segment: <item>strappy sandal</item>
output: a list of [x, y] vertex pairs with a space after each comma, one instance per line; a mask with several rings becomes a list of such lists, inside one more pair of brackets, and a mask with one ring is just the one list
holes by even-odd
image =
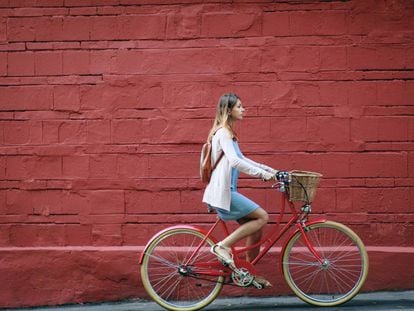
[[255, 276], [255, 278], [254, 278], [256, 282], [257, 282], [265, 288], [273, 287], [273, 285], [267, 280], [263, 277], [261, 276]]
[[[235, 267], [233, 257], [233, 253], [232, 255], [231, 249], [225, 246], [221, 245], [221, 243], [219, 242], [211, 247], [210, 252], [216, 256], [224, 265], [228, 266], [233, 269]], [[217, 251], [217, 249], [221, 249], [225, 251], [226, 252], [228, 256], [227, 257]]]

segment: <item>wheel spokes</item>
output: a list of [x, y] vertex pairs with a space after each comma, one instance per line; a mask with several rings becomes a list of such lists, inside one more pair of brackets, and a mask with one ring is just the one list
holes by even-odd
[[308, 227], [309, 230], [306, 231], [307, 239], [319, 255], [323, 260], [323, 264], [318, 261], [308, 247], [299, 233], [295, 237], [289, 244], [289, 257], [284, 256], [283, 266], [288, 268], [287, 272], [289, 276], [287, 280], [289, 284], [294, 286], [299, 296], [303, 295], [309, 303], [315, 302], [325, 305], [325, 303], [333, 303], [341, 300], [345, 301], [346, 297], [355, 292], [355, 288], [360, 284], [363, 273], [364, 262], [362, 252], [357, 242], [347, 233], [346, 229], [338, 229], [334, 222], [330, 224], [320, 224]]
[[170, 306], [175, 309], [192, 310], [205, 305], [212, 301], [222, 287], [222, 277], [215, 273], [209, 275], [209, 272], [218, 270], [217, 260], [209, 251], [210, 246], [214, 243], [208, 240], [201, 246], [204, 236], [201, 234], [190, 229], [181, 229], [164, 236], [155, 242], [155, 244], [147, 249], [146, 257], [146, 272], [143, 278], [148, 280], [149, 287], [145, 288], [151, 292], [155, 301], [168, 308]]

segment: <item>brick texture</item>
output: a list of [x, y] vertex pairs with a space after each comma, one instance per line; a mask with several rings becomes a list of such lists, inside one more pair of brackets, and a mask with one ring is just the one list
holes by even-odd
[[[198, 179], [199, 151], [211, 124], [217, 100], [223, 92], [234, 91], [240, 95], [247, 110], [247, 116], [237, 129], [245, 155], [279, 169], [319, 170], [324, 176], [313, 207], [314, 212], [352, 226], [369, 246], [413, 247], [414, 221], [412, 210], [414, 191], [414, 6], [410, 0], [384, 1], [236, 1], [104, 0], [4, 1], [0, 8], [0, 248], [27, 247], [141, 247], [156, 232], [168, 225], [180, 223], [208, 223], [214, 220], [201, 202], [203, 186]], [[278, 212], [277, 200], [266, 183], [244, 177], [239, 188], [267, 209], [274, 220]], [[0, 307], [49, 304], [46, 292], [38, 292], [35, 301], [25, 303], [0, 293]], [[56, 303], [96, 301], [94, 293], [79, 296], [74, 289]], [[8, 286], [18, 291], [19, 284], [10, 279]], [[115, 293], [109, 298], [126, 297]]]

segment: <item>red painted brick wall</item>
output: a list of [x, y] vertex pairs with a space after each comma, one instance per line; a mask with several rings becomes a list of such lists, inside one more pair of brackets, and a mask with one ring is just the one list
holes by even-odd
[[[10, 0], [0, 2], [0, 252], [6, 255], [0, 262], [0, 275], [6, 276], [0, 291], [0, 306], [33, 305], [141, 297], [137, 263], [133, 267], [112, 254], [103, 269], [85, 269], [82, 261], [92, 260], [89, 251], [140, 249], [152, 234], [169, 224], [209, 222], [213, 220], [201, 203], [202, 185], [198, 179], [199, 150], [210, 126], [218, 97], [224, 92], [234, 91], [242, 97], [248, 115], [239, 128], [242, 149], [249, 156], [277, 168], [314, 170], [325, 174], [313, 210], [349, 225], [371, 246], [398, 246], [413, 251], [414, 215], [412, 211], [414, 195], [414, 5], [410, 0], [362, 1], [272, 1], [88, 0]], [[42, 258], [65, 258], [65, 252], [78, 252], [77, 259], [55, 267], [56, 271], [66, 266], [67, 274], [43, 274], [42, 286], [33, 285], [32, 252], [36, 252], [36, 271], [53, 267], [52, 262], [42, 267]], [[275, 216], [278, 210], [266, 184], [252, 179], [241, 181], [242, 189]], [[79, 277], [83, 272], [96, 279], [112, 268], [129, 266], [119, 280], [110, 283], [88, 282]], [[412, 281], [401, 285], [397, 279], [367, 289], [414, 288]], [[72, 280], [74, 285], [62, 293], [63, 280]], [[26, 296], [35, 288], [36, 300]], [[378, 256], [381, 270], [387, 266]]]

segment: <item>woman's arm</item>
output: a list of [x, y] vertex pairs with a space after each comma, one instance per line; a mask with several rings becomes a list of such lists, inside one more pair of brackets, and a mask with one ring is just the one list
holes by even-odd
[[230, 133], [225, 129], [220, 129], [221, 133], [219, 135], [219, 142], [231, 166], [248, 175], [261, 178], [267, 180], [271, 179], [275, 174], [270, 173], [258, 166], [251, 163], [243, 158], [239, 158], [236, 153]]
[[264, 170], [273, 174], [275, 174], [279, 171], [268, 166], [254, 161], [248, 158], [243, 155], [243, 159], [248, 162], [252, 165], [256, 166]]

